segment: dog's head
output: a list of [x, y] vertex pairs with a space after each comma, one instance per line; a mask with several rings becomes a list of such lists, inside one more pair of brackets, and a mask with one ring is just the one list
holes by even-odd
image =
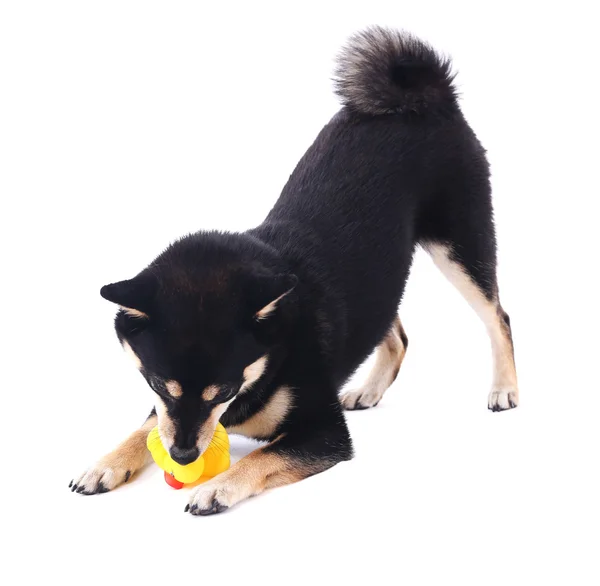
[[184, 464], [192, 462], [207, 448], [219, 419], [237, 395], [248, 391], [266, 372], [272, 352], [293, 319], [297, 278], [285, 270], [272, 251], [248, 237], [207, 232], [187, 237], [173, 244], [146, 269], [132, 279], [102, 287], [101, 296], [121, 306], [115, 320], [117, 334], [126, 352], [130, 355], [156, 395], [156, 408], [161, 439], [175, 461]]

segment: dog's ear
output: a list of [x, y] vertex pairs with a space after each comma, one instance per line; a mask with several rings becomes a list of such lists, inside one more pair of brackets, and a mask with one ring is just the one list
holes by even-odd
[[143, 272], [132, 279], [110, 284], [102, 287], [100, 292], [101, 296], [107, 300], [120, 305], [123, 310], [133, 316], [138, 317], [147, 317], [152, 310], [152, 303], [155, 296], [157, 285], [156, 280], [148, 273]]
[[274, 275], [254, 275], [252, 290], [252, 301], [254, 318], [259, 321], [265, 320], [274, 314], [282, 301], [285, 298], [293, 291], [298, 282], [298, 278], [292, 274], [278, 274]]

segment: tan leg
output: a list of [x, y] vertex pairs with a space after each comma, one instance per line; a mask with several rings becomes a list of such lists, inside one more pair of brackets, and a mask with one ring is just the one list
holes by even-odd
[[386, 391], [396, 378], [406, 352], [408, 341], [399, 318], [397, 316], [386, 336], [376, 351], [376, 360], [373, 368], [364, 384], [360, 389], [349, 391], [343, 394], [340, 399], [342, 406], [348, 410], [366, 409], [377, 405]]
[[230, 469], [201, 485], [193, 493], [185, 510], [195, 515], [207, 515], [221, 512], [250, 497], [259, 494], [267, 489], [282, 486], [296, 482], [321, 471], [331, 466], [337, 462], [310, 461], [282, 453], [278, 453], [269, 449], [277, 444], [279, 438], [270, 445], [256, 450], [233, 465]]
[[435, 244], [428, 244], [424, 247], [430, 254], [434, 262], [451, 283], [456, 287], [482, 320], [488, 332], [492, 345], [493, 367], [493, 378], [492, 389], [488, 398], [488, 408], [495, 412], [505, 410], [518, 406], [519, 396], [511, 332], [508, 316], [501, 307], [497, 293], [490, 299], [482, 291], [459, 263], [454, 260], [451, 254], [451, 250], [447, 245]]
[[105, 456], [69, 484], [72, 491], [87, 495], [106, 492], [129, 480], [131, 476], [141, 469], [150, 459], [146, 445], [146, 441], [149, 431], [158, 424], [156, 415], [152, 414], [140, 428], [134, 432], [113, 451]]

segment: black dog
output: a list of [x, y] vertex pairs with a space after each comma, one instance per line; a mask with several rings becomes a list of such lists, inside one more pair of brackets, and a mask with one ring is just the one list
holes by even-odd
[[[270, 442], [195, 491], [186, 510], [201, 515], [219, 512], [268, 488], [300, 480], [352, 457], [352, 446], [342, 409], [363, 409], [376, 405], [397, 375], [408, 343], [397, 313], [416, 245], [423, 246], [452, 283], [459, 289], [487, 326], [493, 346], [494, 380], [487, 406], [495, 412], [517, 406], [518, 397], [509, 319], [499, 303], [496, 275], [496, 249], [488, 166], [483, 148], [466, 122], [458, 106], [449, 63], [426, 44], [409, 35], [373, 27], [353, 37], [340, 56], [336, 73], [337, 92], [344, 104], [305, 154], [264, 223], [242, 234], [202, 232], [178, 240], [133, 279], [105, 286], [101, 296], [121, 306], [115, 321], [119, 339], [156, 394], [156, 407], [144, 426], [72, 484], [72, 489], [87, 495], [107, 491], [128, 480], [146, 461], [145, 437], [157, 421], [162, 439], [174, 459], [183, 464], [194, 461], [208, 445], [219, 420], [229, 431]], [[364, 389], [338, 397], [338, 390], [376, 346], [377, 364]]]

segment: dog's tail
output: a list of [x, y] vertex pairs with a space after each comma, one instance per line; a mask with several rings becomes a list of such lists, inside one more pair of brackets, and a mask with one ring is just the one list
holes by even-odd
[[375, 26], [353, 35], [338, 56], [334, 79], [336, 93], [346, 107], [363, 114], [376, 115], [392, 113], [423, 113], [436, 110], [445, 110], [456, 107], [457, 97], [453, 82], [454, 78], [450, 60], [438, 54], [430, 45], [407, 33]]

